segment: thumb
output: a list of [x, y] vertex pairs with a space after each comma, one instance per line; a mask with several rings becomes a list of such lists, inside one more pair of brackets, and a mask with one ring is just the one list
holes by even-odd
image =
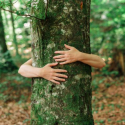
[[64, 44], [66, 48], [71, 49], [72, 47], [68, 45]]
[[49, 65], [50, 67], [53, 66], [57, 65], [59, 63], [57, 62], [55, 63], [50, 63]]

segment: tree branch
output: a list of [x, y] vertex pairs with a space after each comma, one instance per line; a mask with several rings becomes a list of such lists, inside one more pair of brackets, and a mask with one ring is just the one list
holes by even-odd
[[0, 9], [5, 10], [3, 11], [7, 11], [11, 13], [16, 14], [19, 16], [23, 16], [28, 17], [35, 18], [39, 20], [43, 20], [41, 19], [36, 17], [28, 14], [26, 15], [21, 14], [17, 14], [16, 12], [2, 8], [1, 6]]

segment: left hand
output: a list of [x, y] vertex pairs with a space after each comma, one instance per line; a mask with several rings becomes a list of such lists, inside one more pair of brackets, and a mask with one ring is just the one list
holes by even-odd
[[59, 53], [64, 55], [53, 56], [55, 57], [52, 57], [56, 60], [54, 61], [65, 61], [59, 64], [65, 64], [74, 62], [78, 61], [78, 58], [77, 58], [80, 52], [79, 50], [78, 50], [74, 47], [64, 44], [66, 48], [71, 49], [67, 51], [55, 51], [55, 53]]

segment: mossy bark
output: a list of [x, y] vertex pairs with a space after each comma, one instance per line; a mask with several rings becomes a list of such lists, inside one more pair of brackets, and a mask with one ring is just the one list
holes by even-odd
[[[32, 66], [37, 67], [42, 67], [49, 63], [55, 62], [53, 58], [54, 54], [54, 51], [59, 50], [66, 50], [63, 44], [67, 44], [73, 46], [79, 50], [79, 51], [87, 53], [91, 53], [90, 48], [90, 0], [81, 0], [83, 1], [75, 0], [50, 0], [46, 3], [42, 0], [34, 1], [36, 2], [32, 1], [32, 5], [31, 14], [37, 16], [41, 20], [32, 19], [31, 23], [32, 49], [32, 57], [33, 61]], [[79, 61], [68, 64], [62, 65], [58, 64], [52, 68], [65, 69], [69, 72], [65, 73], [68, 77], [65, 82], [61, 82], [61, 85], [58, 85], [47, 80], [43, 78], [33, 78], [32, 92], [31, 101], [32, 101], [31, 106], [31, 125], [94, 125], [94, 122], [92, 114], [92, 108], [91, 101], [92, 97], [91, 76], [91, 68], [90, 66]]]

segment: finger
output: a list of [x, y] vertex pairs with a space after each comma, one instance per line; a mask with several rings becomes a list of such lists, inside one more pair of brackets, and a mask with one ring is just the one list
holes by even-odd
[[56, 53], [65, 54], [65, 51], [57, 51], [53, 52]]
[[56, 73], [55, 76], [68, 78], [68, 76], [63, 74]]
[[64, 58], [60, 59], [55, 59], [55, 61], [66, 61], [66, 59]]
[[66, 80], [61, 78], [55, 77], [53, 79], [61, 81], [65, 81]]
[[54, 69], [55, 72], [67, 72], [67, 70], [59, 69]]
[[66, 56], [63, 55], [59, 55], [57, 56], [52, 57], [55, 59], [58, 58], [62, 58]]
[[54, 80], [51, 80], [51, 82], [58, 84], [59, 84], [61, 83]]
[[50, 66], [54, 66], [58, 64], [58, 62], [54, 63], [47, 64]]
[[66, 62], [58, 63], [62, 65], [65, 64], [70, 63], [68, 61], [64, 61]]
[[64, 44], [66, 48], [71, 49], [73, 47], [66, 44]]

